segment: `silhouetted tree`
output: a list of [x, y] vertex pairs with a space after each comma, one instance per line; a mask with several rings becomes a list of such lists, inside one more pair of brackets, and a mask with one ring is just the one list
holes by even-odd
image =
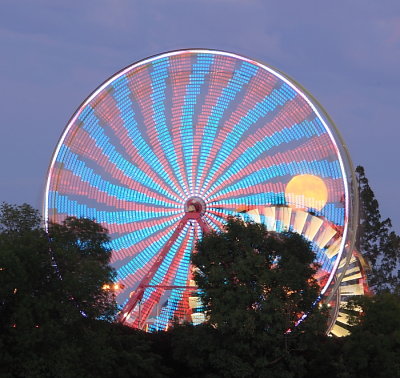
[[379, 209], [379, 204], [370, 186], [363, 167], [357, 166], [356, 171], [359, 183], [360, 199], [360, 217], [359, 240], [359, 248], [362, 253], [368, 260], [372, 268], [368, 278], [370, 286], [377, 292], [384, 290], [394, 290], [400, 285], [400, 280], [397, 271], [399, 269], [400, 257], [400, 238], [392, 229], [391, 220], [388, 218], [382, 221]]
[[84, 317], [94, 319], [98, 318], [111, 319], [116, 312], [116, 303], [111, 293], [102, 290], [102, 285], [114, 280], [114, 270], [108, 265], [111, 253], [107, 246], [108, 238], [105, 230], [99, 225], [87, 219], [67, 218], [62, 225], [49, 225], [49, 234], [40, 226], [41, 220], [37, 212], [28, 205], [16, 206], [2, 204], [0, 208], [0, 269], [1, 327], [28, 327], [37, 326], [50, 321], [56, 321], [65, 324]]
[[48, 231], [50, 252], [58, 275], [60, 279], [57, 284], [60, 291], [57, 295], [64, 298], [68, 298], [72, 308], [78, 310], [75, 315], [81, 317], [83, 313], [86, 318], [96, 319], [113, 320], [117, 309], [112, 291], [103, 290], [103, 285], [115, 281], [115, 271], [109, 264], [112, 252], [108, 246], [109, 238], [105, 229], [100, 225], [88, 219], [69, 217], [64, 220], [62, 224], [50, 224]]
[[[247, 377], [258, 376], [285, 377], [304, 376], [305, 359], [304, 355], [313, 338], [323, 334], [326, 324], [326, 319], [313, 305], [318, 296], [319, 288], [313, 276], [317, 267], [313, 262], [315, 257], [309, 243], [299, 235], [290, 232], [279, 234], [267, 231], [264, 225], [244, 222], [236, 218], [229, 218], [223, 231], [206, 235], [198, 244], [197, 250], [192, 257], [195, 268], [195, 280], [201, 291], [201, 296], [208, 319], [206, 324], [199, 326], [177, 327], [171, 331], [173, 358], [186, 372], [188, 377], [207, 376]], [[296, 326], [301, 316], [310, 313], [305, 321]]]
[[400, 377], [400, 296], [386, 292], [374, 296], [366, 297], [360, 297], [350, 302], [349, 309], [356, 308], [358, 311], [352, 311], [353, 315], [350, 320], [353, 325], [350, 336], [343, 338], [343, 344], [342, 359], [345, 364], [345, 371], [339, 376], [346, 377]]
[[8, 377], [138, 377], [143, 376], [160, 377], [165, 376], [160, 357], [151, 352], [151, 340], [142, 332], [104, 321], [113, 319], [117, 309], [112, 293], [102, 290], [102, 286], [114, 279], [115, 272], [109, 265], [111, 254], [108, 244], [109, 239], [104, 228], [89, 219], [67, 218], [61, 225], [51, 224], [47, 233], [41, 226], [41, 220], [38, 212], [28, 205], [15, 206], [2, 203], [0, 209], [0, 376]]

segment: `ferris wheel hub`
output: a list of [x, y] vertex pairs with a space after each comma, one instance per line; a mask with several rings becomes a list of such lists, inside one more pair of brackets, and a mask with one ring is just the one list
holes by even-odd
[[193, 196], [188, 199], [187, 199], [185, 203], [184, 208], [185, 213], [199, 213], [202, 215], [204, 214], [206, 210], [206, 206], [205, 201], [201, 198], [197, 196]]

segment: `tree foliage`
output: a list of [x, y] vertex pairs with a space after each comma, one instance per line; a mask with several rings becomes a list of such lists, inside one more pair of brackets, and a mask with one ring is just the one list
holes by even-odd
[[385, 292], [374, 296], [362, 297], [352, 300], [348, 306], [349, 310], [353, 310], [351, 320], [353, 325], [351, 335], [343, 339], [343, 360], [346, 367], [345, 372], [340, 376], [347, 377], [400, 377], [400, 297], [395, 294]]
[[61, 292], [56, 294], [68, 300], [71, 305], [77, 309], [87, 317], [92, 319], [101, 318], [107, 320], [112, 320], [116, 311], [116, 305], [112, 292], [103, 290], [102, 286], [115, 280], [115, 272], [110, 266], [111, 250], [107, 247], [109, 240], [106, 230], [98, 224], [88, 219], [78, 219], [70, 216], [64, 220], [62, 224], [49, 224], [49, 239], [50, 251], [57, 273], [60, 278], [58, 282]]
[[54, 273], [49, 252], [49, 245], [46, 233], [40, 227], [40, 218], [37, 212], [25, 204], [19, 207], [6, 204], [2, 204], [0, 209], [0, 314], [2, 319], [0, 327], [7, 330], [18, 323], [20, 327], [30, 327], [38, 325], [51, 311], [56, 310], [56, 306], [53, 310], [47, 298], [51, 296], [50, 286], [53, 285]]
[[[114, 279], [114, 271], [108, 266], [110, 255], [106, 230], [94, 222], [86, 219], [67, 218], [62, 225], [49, 225], [48, 233], [42, 228], [39, 213], [28, 205], [17, 206], [1, 204], [0, 213], [0, 376], [9, 377], [168, 377], [343, 377], [400, 377], [398, 358], [400, 354], [400, 302], [398, 294], [385, 293], [353, 301], [352, 335], [339, 339], [324, 335], [326, 317], [313, 304], [319, 290], [313, 277], [316, 268], [310, 245], [301, 236], [292, 233], [280, 234], [267, 232], [263, 225], [243, 222], [234, 218], [229, 219], [224, 232], [208, 234], [199, 244], [193, 260], [197, 268], [196, 277], [209, 318], [207, 323], [199, 326], [183, 325], [173, 327], [168, 332], [149, 334], [110, 322], [116, 309], [113, 295], [100, 289], [102, 285]], [[365, 225], [371, 238], [366, 245], [371, 254], [381, 249], [382, 224], [378, 227], [381, 218], [371, 217]], [[295, 327], [300, 315], [308, 313], [307, 319]], [[377, 265], [383, 258], [381, 253], [387, 253], [385, 248], [376, 259]], [[377, 209], [372, 197], [370, 209]]]
[[400, 278], [397, 273], [400, 261], [400, 238], [392, 229], [391, 220], [388, 218], [382, 221], [378, 202], [370, 186], [363, 167], [358, 166], [356, 170], [359, 183], [360, 199], [360, 210], [359, 248], [362, 253], [369, 261], [372, 269], [369, 275], [369, 285], [377, 292], [385, 290], [396, 290], [400, 285]]
[[[314, 277], [317, 267], [314, 263], [315, 256], [308, 242], [298, 234], [289, 232], [281, 234], [268, 232], [263, 224], [245, 223], [237, 218], [229, 218], [223, 232], [207, 234], [199, 243], [192, 259], [195, 268], [195, 280], [201, 291], [201, 296], [208, 319], [208, 324], [191, 330], [191, 335], [202, 334], [206, 342], [202, 347], [210, 352], [194, 353], [196, 357], [187, 362], [194, 365], [203, 355], [203, 363], [218, 372], [225, 371], [224, 376], [256, 376], [268, 370], [268, 376], [293, 376], [295, 370], [301, 370], [305, 363], [303, 355], [310, 338], [322, 334], [327, 321], [313, 305], [318, 297], [319, 287]], [[189, 359], [184, 356], [183, 349], [176, 347], [176, 351], [182, 360]], [[304, 314], [310, 315], [300, 325], [296, 325]]]
[[27, 327], [38, 326], [49, 321], [56, 321], [65, 324], [84, 317], [95, 319], [101, 317], [111, 319], [116, 311], [116, 306], [113, 296], [101, 289], [102, 285], [114, 280], [114, 270], [108, 265], [111, 253], [107, 247], [108, 237], [105, 230], [95, 222], [85, 219], [68, 218], [60, 225], [50, 225], [48, 233], [40, 227], [41, 221], [37, 212], [28, 205], [16, 206], [3, 204], [0, 209], [0, 288], [2, 327]]
[[282, 334], [289, 329], [294, 329], [301, 315], [309, 312], [319, 293], [319, 286], [314, 276], [317, 267], [314, 263], [315, 256], [308, 242], [298, 234], [288, 232], [280, 234], [268, 232], [263, 224], [245, 223], [237, 218], [229, 218], [223, 232], [206, 235], [198, 244], [197, 251], [191, 259], [196, 267], [195, 280], [201, 290], [201, 295], [210, 323], [217, 325], [218, 329], [232, 328], [249, 335], [259, 332]]
[[39, 213], [26, 204], [19, 206], [1, 204], [0, 210], [0, 375], [14, 377], [66, 377], [133, 376], [161, 376], [162, 368], [155, 368], [155, 361], [160, 358], [150, 352], [150, 341], [143, 334], [103, 321], [112, 319], [117, 309], [113, 295], [103, 290], [102, 285], [114, 279], [114, 270], [108, 266], [111, 252], [107, 245], [109, 239], [104, 229], [94, 222], [86, 219], [67, 218], [61, 225], [51, 224], [47, 233], [41, 226]]

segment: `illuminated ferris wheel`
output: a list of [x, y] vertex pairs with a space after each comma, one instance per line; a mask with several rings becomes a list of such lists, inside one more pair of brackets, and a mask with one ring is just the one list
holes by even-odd
[[117, 300], [121, 308], [120, 321], [133, 327], [149, 330], [165, 329], [175, 319], [200, 323], [205, 319], [192, 277], [190, 255], [202, 234], [214, 230], [220, 230], [227, 216], [236, 215], [252, 221], [265, 223], [268, 229], [278, 232], [289, 229], [303, 234], [312, 244], [321, 267], [317, 274], [322, 294], [331, 298], [341, 281], [338, 271], [349, 262], [353, 241], [351, 172], [348, 157], [336, 129], [318, 103], [297, 84], [273, 68], [241, 56], [219, 51], [194, 49], [170, 52], [135, 63], [112, 76], [84, 101], [65, 128], [51, 160], [46, 187], [44, 213], [46, 221], [60, 222], [67, 216], [81, 216], [94, 219], [108, 229], [111, 238], [112, 262], [123, 290], [117, 293]]

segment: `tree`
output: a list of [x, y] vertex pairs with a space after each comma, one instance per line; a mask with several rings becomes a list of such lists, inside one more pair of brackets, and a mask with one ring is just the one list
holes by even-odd
[[116, 311], [116, 303], [111, 293], [102, 290], [102, 285], [111, 282], [114, 278], [114, 271], [108, 264], [112, 253], [107, 246], [108, 238], [105, 230], [99, 225], [87, 219], [67, 218], [62, 225], [53, 224], [49, 226], [49, 234], [41, 226], [41, 220], [38, 213], [28, 205], [16, 206], [1, 204], [0, 211], [0, 287], [2, 327], [16, 326], [21, 327], [30, 327], [39, 325], [49, 320], [64, 323], [85, 317], [94, 319], [102, 317], [111, 320]]
[[368, 276], [370, 286], [377, 292], [385, 290], [393, 290], [400, 285], [400, 278], [397, 274], [397, 270], [400, 262], [400, 238], [392, 229], [391, 220], [388, 218], [382, 221], [379, 209], [379, 204], [370, 186], [363, 167], [357, 166], [356, 171], [359, 183], [360, 203], [360, 217], [359, 240], [358, 247], [362, 253], [368, 260], [372, 269]]
[[252, 334], [263, 332], [274, 334], [283, 334], [290, 329], [294, 329], [300, 315], [308, 313], [318, 296], [319, 288], [317, 281], [313, 277], [318, 267], [314, 263], [315, 256], [308, 242], [298, 234], [287, 232], [279, 234], [268, 232], [263, 224], [245, 223], [237, 218], [229, 218], [223, 232], [206, 235], [197, 245], [197, 251], [192, 258], [193, 263], [197, 269], [195, 273], [195, 280], [202, 292], [201, 296], [211, 324], [217, 325], [219, 329], [228, 328], [236, 329], [239, 333]]
[[[351, 335], [343, 339], [343, 358], [346, 367], [345, 372], [340, 376], [347, 377], [400, 377], [400, 362], [399, 358], [400, 354], [400, 296], [386, 292], [374, 296], [357, 298], [350, 302], [349, 309], [353, 315], [351, 318], [352, 330]], [[355, 307], [359, 311], [354, 311]]]
[[48, 249], [48, 240], [44, 230], [40, 228], [40, 218], [37, 212], [28, 205], [14, 206], [3, 203], [0, 208], [0, 315], [2, 320], [0, 326], [3, 330], [16, 326], [16, 322], [22, 327], [25, 323], [31, 327], [37, 325], [45, 315], [43, 311], [48, 306], [42, 306], [42, 302], [49, 294], [48, 286], [54, 276]]
[[[262, 373], [269, 376], [301, 376], [301, 370], [305, 363], [303, 356], [312, 337], [323, 334], [326, 320], [313, 304], [318, 297], [319, 287], [314, 277], [317, 267], [314, 261], [315, 256], [308, 242], [298, 234], [288, 232], [279, 234], [267, 231], [263, 224], [245, 223], [240, 219], [230, 217], [222, 232], [208, 234], [198, 243], [196, 251], [191, 258], [195, 267], [195, 280], [201, 292], [201, 296], [208, 319], [208, 324], [192, 329], [192, 334], [205, 334], [200, 339], [208, 340], [204, 348], [210, 352], [196, 353], [199, 347], [194, 345], [193, 353], [190, 353], [190, 344], [186, 342], [186, 349], [175, 345], [174, 349], [181, 361], [186, 359], [189, 365], [193, 365], [190, 355], [198, 359], [205, 358], [204, 365], [226, 376], [258, 376]], [[305, 314], [310, 315], [298, 326], [299, 320]]]
[[113, 320], [116, 312], [116, 304], [112, 292], [103, 289], [103, 285], [115, 281], [115, 271], [109, 264], [112, 252], [108, 246], [109, 238], [105, 229], [100, 225], [88, 219], [79, 219], [72, 217], [68, 217], [61, 224], [50, 224], [48, 233], [50, 251], [55, 268], [60, 280], [56, 281], [60, 292], [57, 294], [65, 299], [75, 309], [80, 311], [74, 314], [80, 317], [82, 313], [87, 317], [92, 319], [101, 318], [107, 320]]
[[[41, 226], [39, 213], [27, 204], [17, 206], [3, 203], [0, 208], [0, 376], [36, 377], [101, 376], [101, 371], [96, 373], [95, 366], [102, 366], [105, 373], [112, 362], [118, 360], [118, 356], [113, 354], [108, 347], [108, 343], [120, 344], [119, 336], [111, 337], [107, 323], [97, 319], [112, 320], [116, 311], [116, 305], [112, 293], [102, 290], [103, 284], [110, 283], [114, 278], [114, 271], [108, 264], [112, 253], [107, 245], [109, 239], [104, 228], [92, 221], [85, 219], [67, 218], [61, 225], [51, 224], [47, 233]], [[132, 346], [126, 353], [132, 357], [137, 355], [136, 346]], [[115, 353], [122, 353], [121, 348], [114, 347]]]

